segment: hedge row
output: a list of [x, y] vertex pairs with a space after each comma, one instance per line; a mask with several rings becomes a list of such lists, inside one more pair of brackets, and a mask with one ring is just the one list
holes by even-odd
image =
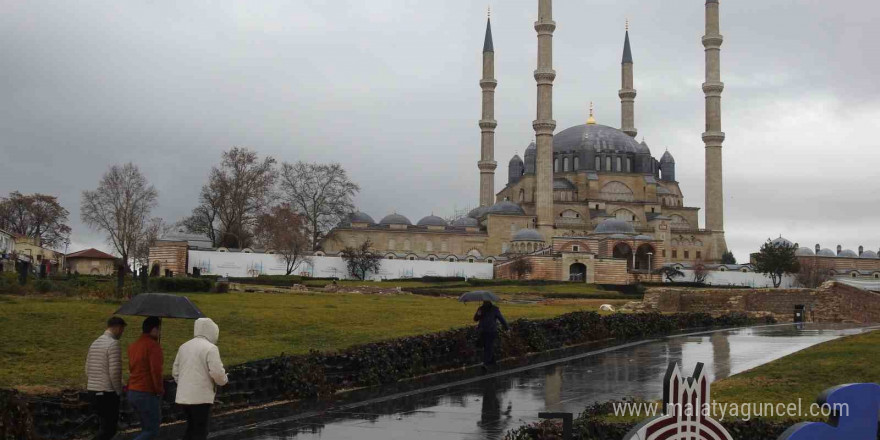
[[[230, 367], [230, 383], [219, 391], [215, 410], [245, 407], [285, 398], [295, 399], [325, 397], [339, 390], [393, 383], [399, 380], [444, 370], [478, 364], [480, 351], [476, 344], [477, 334], [473, 326], [441, 332], [356, 346], [339, 352], [284, 356]], [[511, 331], [500, 336], [496, 351], [499, 359], [521, 357], [528, 354], [611, 338], [622, 340], [669, 334], [686, 329], [727, 326], [738, 326], [769, 322], [766, 318], [759, 321], [742, 314], [727, 315], [715, 318], [706, 314], [661, 315], [657, 313], [600, 315], [594, 312], [575, 312], [549, 319], [532, 321], [521, 319], [511, 323]], [[82, 429], [94, 429], [94, 423], [76, 428], [89, 417], [88, 406], [72, 397], [59, 398], [55, 402], [43, 400], [30, 403], [38, 435], [48, 439], [83, 435]], [[163, 421], [172, 421], [180, 417], [176, 409], [166, 403]], [[136, 419], [127, 416], [121, 425], [130, 427]]]
[[[572, 439], [579, 440], [621, 440], [639, 421], [625, 422], [606, 421], [605, 416], [613, 413], [614, 401], [590, 405], [573, 423]], [[719, 421], [735, 440], [776, 440], [786, 429], [800, 421], [791, 419], [773, 420], [757, 418], [746, 420], [731, 419]], [[560, 421], [546, 420], [525, 425], [507, 432], [503, 440], [561, 440], [563, 432]], [[878, 431], [878, 440], [880, 440], [880, 431]]]
[[214, 281], [207, 278], [194, 278], [172, 277], [155, 277], [148, 280], [148, 291], [153, 292], [210, 292], [214, 287]]

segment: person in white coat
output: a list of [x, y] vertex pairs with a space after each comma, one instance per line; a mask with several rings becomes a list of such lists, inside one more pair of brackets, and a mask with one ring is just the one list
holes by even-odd
[[216, 387], [226, 385], [228, 378], [221, 360], [218, 347], [216, 345], [219, 335], [219, 327], [210, 318], [199, 318], [194, 325], [194, 338], [180, 346], [174, 362], [172, 373], [174, 380], [178, 384], [175, 401], [182, 409], [188, 421], [184, 440], [202, 440], [207, 438], [211, 408], [214, 402]]

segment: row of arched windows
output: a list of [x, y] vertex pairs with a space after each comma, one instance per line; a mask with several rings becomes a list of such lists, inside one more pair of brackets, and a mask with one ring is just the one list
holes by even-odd
[[[620, 155], [596, 155], [594, 161], [594, 170], [598, 171], [617, 172], [624, 172], [628, 173], [633, 172], [634, 169], [632, 157]], [[581, 169], [579, 156], [564, 156], [555, 158], [553, 168], [555, 173], [576, 171]]]

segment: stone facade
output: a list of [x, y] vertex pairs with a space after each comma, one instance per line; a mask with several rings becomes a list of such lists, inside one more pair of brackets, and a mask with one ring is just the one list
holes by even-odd
[[779, 322], [792, 322], [797, 306], [804, 306], [806, 322], [841, 322], [874, 323], [880, 322], [880, 294], [863, 290], [833, 281], [823, 284], [819, 289], [700, 289], [678, 288], [650, 288], [641, 303], [633, 308], [640, 310], [658, 311], [663, 313], [698, 312], [718, 315], [733, 312], [741, 312], [773, 315]]
[[163, 241], [159, 240], [149, 251], [149, 266], [151, 275], [157, 271], [159, 276], [187, 276], [187, 268], [189, 243], [186, 241]]

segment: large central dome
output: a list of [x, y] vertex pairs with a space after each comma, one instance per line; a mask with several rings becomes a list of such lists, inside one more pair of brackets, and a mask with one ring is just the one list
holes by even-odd
[[599, 124], [585, 124], [571, 127], [560, 132], [554, 136], [553, 149], [555, 153], [583, 152], [606, 153], [650, 154], [646, 145], [640, 144], [634, 139], [619, 129]]

